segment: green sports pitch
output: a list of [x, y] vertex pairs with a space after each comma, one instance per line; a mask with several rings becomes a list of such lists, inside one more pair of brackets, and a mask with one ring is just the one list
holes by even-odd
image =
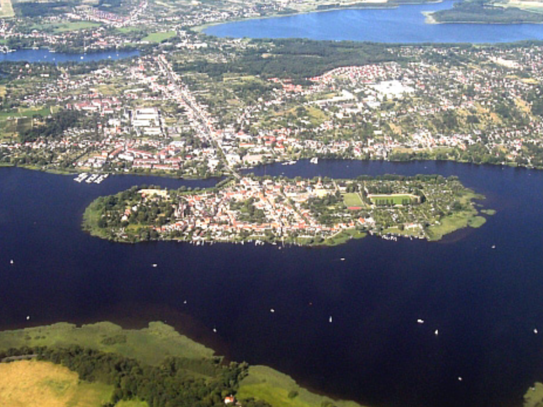
[[403, 205], [408, 204], [419, 203], [421, 198], [415, 195], [407, 194], [380, 194], [378, 195], [368, 195], [368, 197], [372, 203], [377, 205], [382, 204]]
[[348, 208], [353, 207], [360, 207], [364, 206], [364, 204], [359, 194], [355, 193], [345, 193], [343, 196], [344, 203]]

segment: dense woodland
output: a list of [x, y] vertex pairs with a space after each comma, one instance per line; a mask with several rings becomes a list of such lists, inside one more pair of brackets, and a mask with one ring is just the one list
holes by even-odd
[[242, 73], [250, 75], [260, 75], [265, 78], [276, 77], [287, 77], [299, 82], [340, 66], [359, 65], [398, 60], [398, 57], [389, 52], [384, 44], [360, 43], [349, 41], [336, 42], [332, 41], [316, 41], [304, 39], [280, 39], [273, 41], [273, 49], [268, 46], [269, 41], [263, 40], [251, 40], [258, 47], [245, 49], [239, 57], [229, 63], [217, 63], [201, 60], [185, 64], [175, 64], [174, 69], [179, 73], [196, 71], [206, 73], [212, 77], [217, 77], [227, 73]]
[[19, 136], [22, 142], [33, 141], [40, 137], [57, 137], [63, 134], [64, 130], [77, 126], [78, 122], [82, 116], [83, 113], [69, 110], [63, 110], [45, 119], [42, 124], [38, 125], [20, 133]]

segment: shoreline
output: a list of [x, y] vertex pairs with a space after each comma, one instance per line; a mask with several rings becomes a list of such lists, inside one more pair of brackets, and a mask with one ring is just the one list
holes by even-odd
[[[184, 329], [158, 321], [150, 321], [142, 328], [131, 329], [117, 323], [106, 321], [96, 321], [91, 323], [81, 324], [61, 322], [24, 328], [0, 331], [0, 352], [6, 352], [9, 348], [16, 349], [44, 346], [53, 348], [70, 346], [75, 344], [95, 350], [133, 358], [148, 366], [156, 366], [169, 356], [197, 360], [209, 360], [220, 357], [224, 363], [231, 361], [222, 355], [218, 355], [214, 347], [210, 347], [206, 340], [194, 339], [184, 333]], [[300, 401], [318, 400], [316, 405], [335, 405], [339, 407], [364, 407], [355, 401], [337, 399], [332, 396], [311, 388], [305, 387], [287, 374], [266, 365], [251, 364], [247, 376], [240, 381], [238, 391], [240, 399], [254, 397], [274, 405], [297, 406]], [[293, 398], [287, 395], [294, 390], [298, 394]], [[18, 363], [18, 359], [9, 363]]]
[[193, 31], [212, 36], [216, 36], [213, 34], [208, 34], [203, 31], [214, 26], [256, 20], [264, 20], [274, 18], [290, 17], [299, 15], [337, 11], [348, 10], [369, 10], [392, 9], [396, 9], [401, 6], [406, 5], [412, 5], [435, 4], [441, 3], [445, 0], [426, 1], [422, 0], [421, 1], [397, 2], [372, 3], [368, 2], [366, 7], [361, 4], [341, 6], [335, 5], [329, 8], [323, 9], [310, 9], [302, 11], [297, 11], [289, 13], [273, 13], [258, 17], [238, 18], [217, 22], [213, 22], [190, 27]]

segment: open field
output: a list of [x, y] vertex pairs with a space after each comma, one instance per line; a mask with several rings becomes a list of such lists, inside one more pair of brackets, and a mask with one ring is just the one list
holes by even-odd
[[56, 27], [55, 27], [54, 31], [59, 33], [63, 32], [76, 31], [84, 29], [88, 29], [98, 27], [100, 26], [100, 24], [92, 22], [85, 21], [82, 21], [78, 22], [70, 22], [61, 24]]
[[358, 193], [346, 193], [343, 195], [344, 203], [347, 207], [360, 207], [364, 206], [364, 204]]
[[121, 401], [117, 403], [115, 407], [149, 407], [147, 403], [143, 401], [132, 400], [130, 401]]
[[113, 390], [113, 386], [96, 383], [79, 382], [78, 374], [62, 366], [48, 362], [34, 361], [20, 361], [16, 362], [0, 364], [0, 405], [10, 407], [97, 407], [110, 400]]
[[238, 398], [242, 399], [252, 397], [266, 401], [274, 407], [319, 407], [327, 405], [341, 407], [360, 407], [360, 405], [354, 402], [340, 401], [335, 401], [329, 398], [311, 393], [307, 390], [302, 388], [290, 377], [277, 371], [265, 366], [251, 366], [249, 370], [249, 376], [242, 381], [240, 387], [238, 394]]
[[11, 0], [0, 0], [0, 18], [5, 18], [14, 17], [15, 14], [13, 8]]
[[420, 198], [416, 195], [404, 194], [380, 194], [378, 195], [368, 195], [368, 198], [375, 204], [384, 203], [388, 203], [392, 202], [395, 205], [401, 205], [407, 201], [409, 203], [418, 202]]
[[152, 33], [142, 39], [142, 41], [146, 41], [154, 43], [159, 43], [175, 36], [177, 32], [173, 31], [169, 31], [167, 32], [160, 32]]
[[343, 230], [338, 234], [333, 237], [326, 240], [324, 245], [330, 246], [334, 246], [342, 244], [346, 242], [351, 239], [360, 239], [366, 237], [367, 235], [366, 233], [352, 228]]
[[188, 358], [201, 358], [212, 357], [214, 354], [213, 350], [195, 342], [177, 332], [171, 327], [160, 322], [151, 322], [149, 327], [141, 330], [126, 330], [117, 325], [107, 322], [103, 322], [90, 325], [84, 325], [80, 327], [66, 323], [59, 323], [48, 326], [0, 332], [0, 350], [25, 346], [66, 346], [74, 344], [89, 348], [116, 353], [129, 357], [135, 358], [146, 364], [154, 365], [158, 364], [167, 356], [174, 356]]
[[[31, 117], [35, 115], [48, 116], [51, 112], [49, 107], [38, 107], [34, 108], [21, 108], [8, 112], [0, 112], [0, 121], [8, 118], [9, 117]], [[1, 94], [1, 88], [0, 91]]]

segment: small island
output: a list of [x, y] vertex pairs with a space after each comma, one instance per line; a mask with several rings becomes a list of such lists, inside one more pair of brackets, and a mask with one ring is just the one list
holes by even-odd
[[353, 238], [362, 238], [368, 233], [391, 241], [401, 237], [436, 240], [461, 228], [481, 226], [485, 221], [476, 208], [474, 199], [485, 199], [461, 184], [457, 177], [445, 177], [438, 175], [419, 175], [412, 177], [384, 175], [379, 177], [361, 176], [355, 179], [334, 179], [317, 177], [313, 179], [245, 176], [226, 179], [218, 183], [214, 188], [193, 190], [182, 187], [177, 190], [168, 190], [157, 187], [134, 187], [115, 195], [100, 197], [90, 204], [84, 214], [83, 228], [95, 236], [115, 241], [131, 243], [153, 240], [175, 240], [201, 244], [221, 242], [244, 243], [251, 240], [258, 244], [291, 244], [304, 246], [339, 245]]

